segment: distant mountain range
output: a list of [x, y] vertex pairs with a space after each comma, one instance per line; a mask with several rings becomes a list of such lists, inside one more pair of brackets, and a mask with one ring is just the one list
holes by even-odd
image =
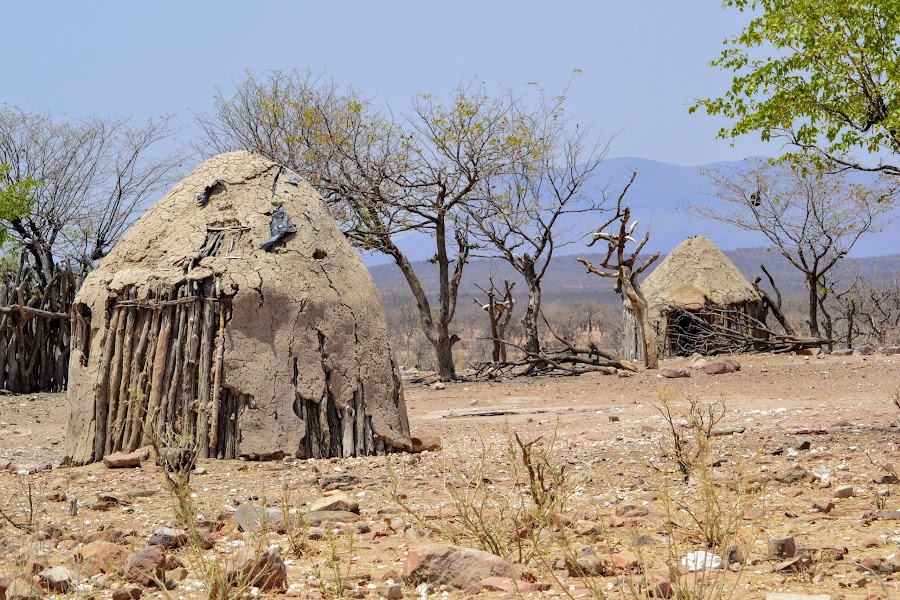
[[[589, 274], [573, 255], [563, 255], [555, 259], [541, 285], [544, 304], [558, 303], [569, 304], [587, 301], [603, 304], [619, 302], [612, 289], [612, 280]], [[759, 265], [764, 263], [784, 296], [804, 293], [804, 284], [801, 273], [779, 254], [761, 248], [743, 248], [724, 251], [749, 280], [762, 275]], [[524, 282], [508, 264], [498, 259], [475, 259], [466, 265], [459, 295], [459, 305], [472, 303], [474, 297], [484, 297], [475, 284], [485, 287], [490, 277], [500, 284], [506, 279], [518, 282], [515, 289], [517, 301], [523, 302], [527, 291]], [[842, 273], [858, 273], [869, 282], [878, 283], [892, 277], [900, 277], [900, 253], [887, 256], [847, 258], [841, 264]], [[389, 292], [409, 294], [406, 282], [398, 268], [392, 264], [386, 265], [368, 266], [372, 276], [383, 295]], [[424, 261], [415, 263], [414, 267], [429, 295], [435, 299], [438, 287], [436, 266]], [[578, 254], [597, 264], [601, 257], [596, 253]], [[662, 262], [663, 256], [654, 266]]]
[[[651, 235], [647, 250], [667, 253], [687, 237], [699, 234], [707, 237], [723, 250], [764, 247], [767, 241], [761, 234], [744, 231], [714, 221], [693, 216], [685, 208], [690, 205], [711, 205], [719, 201], [710, 194], [709, 179], [702, 173], [703, 169], [740, 167], [749, 160], [717, 163], [698, 167], [685, 167], [639, 158], [611, 158], [603, 161], [586, 189], [599, 195], [604, 188], [613, 203], [633, 170], [637, 170], [638, 175], [626, 198], [634, 216], [639, 222], [636, 236], [641, 235], [649, 228]], [[871, 234], [861, 239], [850, 256], [864, 257], [900, 254], [900, 223], [895, 221], [883, 232]], [[434, 254], [434, 247], [430, 238], [425, 234], [411, 233], [401, 239], [398, 244], [412, 261], [426, 260]], [[562, 221], [561, 228], [576, 236], [588, 234], [601, 224], [604, 217], [600, 213], [570, 215]], [[370, 266], [391, 262], [384, 255], [366, 255], [363, 261]], [[562, 249], [562, 254], [585, 253], [584, 243], [579, 242]], [[900, 215], [900, 210], [894, 210], [894, 216]]]

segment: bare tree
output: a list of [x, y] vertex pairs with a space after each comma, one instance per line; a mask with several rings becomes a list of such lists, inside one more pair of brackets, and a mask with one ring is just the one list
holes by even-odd
[[691, 208], [695, 214], [764, 235], [778, 252], [803, 273], [808, 293], [808, 326], [812, 337], [820, 337], [820, 297], [826, 293], [825, 277], [866, 233], [879, 231], [886, 220], [886, 213], [893, 207], [895, 190], [887, 178], [868, 184], [850, 182], [841, 174], [822, 171], [813, 160], [796, 164], [787, 162], [772, 164], [758, 159], [747, 168], [732, 168], [705, 172], [713, 184], [712, 194], [725, 203], [708, 206], [698, 205]]
[[492, 347], [492, 359], [495, 364], [507, 362], [507, 350], [504, 342], [507, 328], [511, 320], [513, 308], [516, 302], [512, 294], [515, 283], [504, 279], [502, 291], [497, 287], [492, 278], [489, 278], [489, 287], [485, 289], [477, 284], [475, 286], [487, 296], [487, 303], [482, 303], [478, 298], [474, 299], [475, 304], [480, 306], [487, 313], [490, 324]]
[[479, 243], [481, 255], [502, 258], [523, 276], [527, 287], [528, 301], [522, 320], [525, 336], [524, 347], [531, 354], [539, 353], [541, 344], [538, 326], [541, 304], [541, 282], [549, 267], [555, 251], [583, 238], [587, 232], [572, 236], [572, 225], [565, 223], [565, 216], [599, 210], [603, 200], [595, 190], [586, 190], [591, 177], [608, 151], [609, 139], [596, 140], [588, 127], [580, 126], [566, 117], [564, 109], [565, 95], [549, 99], [542, 93], [538, 104], [533, 108], [528, 105], [527, 98], [517, 99], [514, 104], [516, 127], [521, 130], [520, 138], [530, 151], [519, 154], [523, 159], [507, 171], [485, 179], [480, 186], [480, 197], [467, 205], [474, 224], [473, 236]]
[[[648, 304], [640, 288], [638, 281], [639, 276], [660, 257], [658, 252], [643, 260], [640, 259], [640, 252], [649, 240], [649, 232], [645, 233], [641, 240], [637, 241], [632, 237], [637, 221], [631, 221], [631, 207], [623, 207], [622, 202], [637, 175], [634, 171], [631, 177], [618, 198], [615, 214], [596, 230], [588, 247], [601, 240], [607, 243], [606, 253], [597, 268], [585, 258], [577, 258], [591, 273], [603, 277], [615, 279], [615, 291], [621, 296], [626, 307], [633, 312], [637, 335], [636, 355], [638, 360], [642, 360], [647, 368], [654, 369], [658, 367], [657, 347], [649, 317]], [[623, 339], [623, 358], [632, 341]], [[630, 253], [625, 249], [628, 243], [635, 244]]]
[[[402, 272], [417, 303], [423, 332], [434, 348], [440, 379], [455, 379], [452, 346], [460, 339], [449, 330], [455, 314], [460, 280], [470, 253], [469, 218], [464, 209], [483, 181], [506, 170], [520, 148], [510, 130], [510, 99], [489, 96], [481, 86], [460, 83], [446, 102], [428, 94], [416, 97], [406, 117], [398, 117], [376, 106], [352, 88], [342, 88], [330, 80], [294, 70], [289, 73], [271, 73], [260, 82], [252, 73], [229, 100], [217, 95], [215, 113], [197, 117], [205, 136], [199, 145], [215, 151], [243, 147], [262, 153], [308, 177], [330, 205], [349, 240], [362, 250], [380, 252], [390, 256]], [[397, 246], [398, 237], [413, 230], [430, 234], [435, 250], [432, 260], [439, 270], [436, 310], [406, 254]]]
[[31, 205], [29, 211], [4, 223], [10, 234], [22, 247], [41, 281], [46, 285], [52, 278], [56, 260], [73, 260], [86, 270], [106, 254], [146, 203], [175, 181], [182, 158], [179, 152], [162, 152], [158, 146], [176, 133], [168, 116], [137, 125], [127, 118], [108, 118], [92, 117], [82, 121], [62, 120], [49, 113], [31, 113], [4, 105], [0, 111], [0, 163], [8, 163], [7, 183], [12, 184], [32, 179], [38, 183], [29, 190]]

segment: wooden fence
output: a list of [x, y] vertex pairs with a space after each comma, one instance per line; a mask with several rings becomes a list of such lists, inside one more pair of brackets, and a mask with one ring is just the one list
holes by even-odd
[[43, 286], [31, 270], [26, 268], [18, 272], [7, 272], [0, 276], [0, 391], [8, 393], [27, 393], [41, 391], [63, 391], [67, 385], [70, 336], [70, 311], [78, 285], [78, 279], [67, 265], [58, 266], [48, 285]]

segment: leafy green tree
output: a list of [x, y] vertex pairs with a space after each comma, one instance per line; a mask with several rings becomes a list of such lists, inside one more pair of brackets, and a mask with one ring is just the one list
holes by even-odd
[[[722, 97], [698, 100], [689, 110], [705, 109], [708, 114], [726, 116], [732, 123], [719, 131], [719, 138], [730, 139], [758, 130], [764, 142], [777, 137], [830, 162], [838, 168], [900, 174], [900, 97], [900, 0], [725, 0], [722, 5], [753, 14], [753, 18], [740, 34], [725, 40], [726, 47], [712, 65], [735, 73], [732, 84]], [[877, 158], [864, 165], [858, 154], [878, 154]]]
[[0, 246], [10, 241], [8, 230], [5, 224], [28, 215], [32, 206], [31, 189], [38, 186], [38, 182], [28, 176], [19, 181], [11, 180], [9, 176], [11, 169], [10, 164], [0, 164]]

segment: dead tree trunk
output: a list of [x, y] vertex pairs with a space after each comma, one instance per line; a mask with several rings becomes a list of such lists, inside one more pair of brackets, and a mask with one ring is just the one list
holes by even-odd
[[[602, 277], [615, 279], [614, 289], [622, 298], [626, 309], [630, 309], [634, 316], [634, 324], [638, 344], [635, 359], [643, 361], [645, 366], [652, 369], [658, 368], [658, 361], [656, 340], [649, 319], [649, 308], [638, 283], [639, 276], [659, 258], [659, 253], [653, 254], [637, 267], [640, 252], [649, 240], [648, 231], [638, 243], [632, 236], [638, 221], [631, 221], [631, 208], [622, 206], [622, 200], [638, 174], [634, 172], [618, 199], [615, 214], [596, 230], [588, 247], [601, 240], [607, 242], [607, 251], [598, 268], [582, 257], [577, 259], [592, 273]], [[629, 254], [625, 249], [628, 242], [637, 244]], [[625, 327], [624, 336], [632, 335]]]

